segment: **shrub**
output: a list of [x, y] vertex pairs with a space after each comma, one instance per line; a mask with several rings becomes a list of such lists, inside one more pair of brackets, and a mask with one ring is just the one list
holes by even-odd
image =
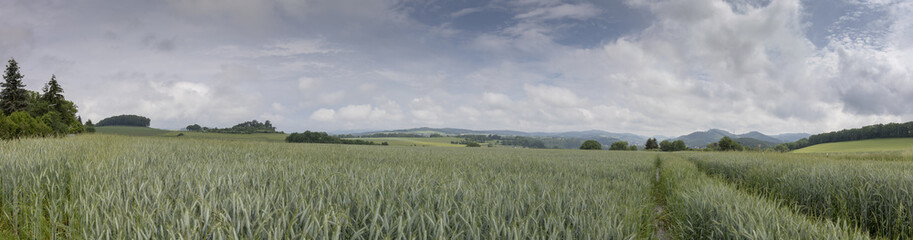
[[602, 150], [602, 146], [598, 141], [594, 140], [588, 140], [584, 142], [583, 142], [580, 148], [580, 149], [587, 150]]

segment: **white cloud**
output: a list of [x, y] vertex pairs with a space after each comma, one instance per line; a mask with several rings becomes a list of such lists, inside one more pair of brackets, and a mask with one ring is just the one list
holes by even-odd
[[587, 3], [583, 3], [579, 4], [560, 4], [560, 5], [538, 8], [523, 14], [517, 15], [515, 18], [522, 19], [552, 20], [566, 18], [582, 20], [593, 17], [600, 13], [600, 10], [591, 4]]
[[310, 117], [313, 120], [325, 122], [334, 121], [350, 124], [358, 123], [367, 126], [373, 125], [366, 121], [376, 121], [380, 120], [393, 121], [397, 121], [402, 120], [402, 111], [398, 105], [392, 101], [388, 100], [386, 101], [380, 101], [380, 105], [376, 106], [369, 104], [347, 105], [335, 110], [333, 109], [322, 108], [313, 112]]
[[270, 105], [272, 106], [272, 110], [278, 112], [282, 112], [286, 110], [286, 109], [282, 104], [277, 102], [274, 102]]
[[430, 96], [425, 96], [420, 98], [414, 98], [410, 103], [411, 110], [410, 111], [411, 115], [414, 117], [413, 121], [414, 123], [425, 124], [438, 125], [443, 124], [442, 120], [445, 113], [442, 106], [438, 105]]
[[573, 107], [581, 105], [584, 101], [584, 100], [578, 97], [575, 93], [568, 89], [545, 85], [528, 85], [529, 84], [523, 86], [528, 97], [534, 102], [554, 107]]
[[340, 108], [337, 114], [338, 117], [343, 120], [365, 120], [370, 116], [372, 109], [371, 105], [367, 104], [363, 105], [350, 105]]
[[335, 110], [331, 109], [329, 109], [321, 108], [311, 114], [310, 119], [318, 121], [331, 121], [335, 120], [336, 116], [335, 115]]
[[297, 55], [314, 54], [327, 54], [340, 52], [341, 50], [329, 47], [327, 43], [323, 40], [309, 39], [293, 39], [291, 40], [278, 41], [272, 44], [263, 47], [261, 51], [263, 56], [272, 56], [285, 57]]
[[305, 92], [311, 92], [315, 90], [320, 87], [321, 83], [322, 82], [318, 79], [311, 78], [307, 77], [300, 77], [298, 80], [298, 87], [300, 91]]
[[485, 92], [482, 97], [483, 101], [487, 104], [491, 106], [498, 107], [510, 107], [512, 104], [513, 106], [513, 102], [510, 98], [510, 97], [504, 94], [497, 93]]

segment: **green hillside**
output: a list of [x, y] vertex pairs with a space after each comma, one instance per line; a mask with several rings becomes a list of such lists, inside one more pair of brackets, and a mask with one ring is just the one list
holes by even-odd
[[180, 134], [184, 134], [178, 138], [191, 139], [205, 139], [224, 140], [247, 141], [278, 142], [283, 142], [288, 135], [287, 134], [273, 133], [234, 134], [224, 133], [206, 133], [182, 131], [174, 131], [143, 127], [121, 126], [108, 126], [104, 127], [96, 127], [96, 132], [102, 134], [106, 134], [130, 136], [145, 136], [168, 137], [176, 138]]
[[913, 151], [913, 138], [887, 138], [883, 139], [874, 139], [854, 141], [818, 144], [793, 151], [795, 153], [821, 153], [844, 152], [871, 152], [894, 151]]
[[105, 126], [103, 127], [96, 127], [96, 132], [103, 134], [123, 135], [130, 136], [154, 136], [164, 134], [171, 132], [171, 131], [152, 128], [145, 127], [123, 126]]
[[[206, 133], [182, 131], [171, 131], [167, 133], [158, 135], [157, 136], [163, 137], [173, 137], [185, 139], [204, 139], [221, 140], [244, 141], [276, 142], [284, 142], [288, 134], [278, 133], [258, 133], [242, 134], [220, 133]], [[178, 136], [179, 134], [183, 134], [182, 136]]]

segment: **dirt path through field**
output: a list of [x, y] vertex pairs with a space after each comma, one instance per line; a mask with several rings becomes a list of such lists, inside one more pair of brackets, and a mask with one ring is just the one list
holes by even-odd
[[[656, 202], [655, 213], [656, 219], [655, 217], [654, 223], [656, 228], [655, 239], [665, 240], [670, 239], [670, 237], [667, 232], [667, 224], [664, 217], [665, 213], [665, 201], [664, 196], [661, 195], [666, 193], [661, 191], [661, 194], [654, 194], [654, 201]], [[655, 182], [654, 188], [661, 187], [662, 181], [660, 170], [661, 165], [657, 165], [656, 170]]]

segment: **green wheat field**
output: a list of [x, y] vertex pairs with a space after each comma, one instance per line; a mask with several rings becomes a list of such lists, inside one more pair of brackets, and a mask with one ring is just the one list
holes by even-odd
[[62, 138], [27, 139], [2, 142], [0, 154], [0, 239], [658, 239], [913, 239], [913, 164], [903, 152], [833, 156], [783, 153], [679, 153], [432, 147], [331, 145], [168, 137], [143, 137], [93, 134]]

